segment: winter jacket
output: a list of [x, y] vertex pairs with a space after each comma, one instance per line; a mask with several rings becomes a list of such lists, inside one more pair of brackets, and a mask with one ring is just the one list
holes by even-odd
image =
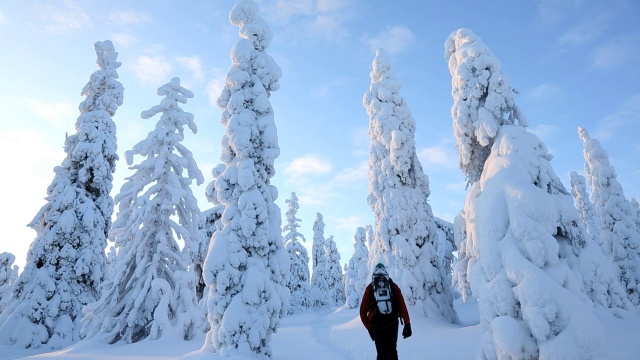
[[[367, 330], [371, 331], [374, 324], [378, 324], [385, 317], [390, 320], [397, 321], [395, 316], [389, 318], [389, 315], [376, 314], [376, 309], [375, 300], [371, 283], [366, 288], [363, 298], [360, 305], [360, 317], [362, 322], [367, 329]], [[410, 323], [409, 315], [403, 296], [400, 289], [396, 284], [392, 282], [393, 289], [395, 300], [393, 303], [393, 313], [401, 319], [406, 324]]]

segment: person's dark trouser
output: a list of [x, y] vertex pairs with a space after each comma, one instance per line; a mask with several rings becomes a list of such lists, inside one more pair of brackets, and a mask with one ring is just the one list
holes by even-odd
[[379, 326], [375, 333], [375, 344], [377, 352], [377, 360], [398, 360], [397, 348], [398, 328], [398, 322], [396, 319], [395, 321]]

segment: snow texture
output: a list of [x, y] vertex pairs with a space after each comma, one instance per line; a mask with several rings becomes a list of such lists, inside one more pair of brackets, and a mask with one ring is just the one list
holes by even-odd
[[5, 252], [0, 254], [0, 313], [1, 315], [11, 295], [11, 286], [14, 284], [18, 277], [18, 269], [17, 265], [13, 265], [15, 260], [15, 256], [10, 253]]
[[460, 166], [466, 177], [468, 185], [478, 181], [500, 125], [518, 124], [522, 126], [527, 126], [527, 120], [514, 102], [514, 95], [518, 93], [516, 89], [511, 87], [502, 71], [500, 63], [487, 46], [470, 29], [462, 28], [453, 32], [445, 42], [445, 56], [452, 78], [452, 96], [454, 101], [451, 111], [453, 122], [453, 129], [460, 160]]
[[295, 193], [291, 193], [291, 198], [286, 200], [288, 207], [286, 214], [286, 224], [283, 228], [285, 246], [289, 254], [291, 263], [290, 276], [287, 286], [290, 292], [289, 308], [288, 313], [292, 314], [305, 311], [310, 307], [310, 286], [309, 257], [306, 249], [299, 240], [306, 241], [304, 235], [297, 230], [301, 226], [298, 224], [301, 220], [296, 217], [297, 212], [299, 209], [298, 199]]
[[583, 154], [586, 162], [585, 166], [591, 187], [591, 193], [596, 214], [599, 219], [600, 236], [604, 245], [606, 254], [614, 265], [618, 279], [626, 291], [628, 298], [636, 309], [640, 309], [640, 258], [639, 254], [640, 248], [640, 232], [637, 225], [637, 212], [631, 202], [626, 199], [621, 184], [617, 181], [615, 169], [610, 163], [607, 152], [603, 149], [599, 141], [591, 138], [585, 129], [579, 128], [579, 135], [583, 142], [584, 146]]
[[369, 252], [366, 243], [366, 228], [358, 227], [354, 236], [354, 251], [345, 271], [345, 287], [344, 291], [346, 299], [346, 306], [351, 309], [358, 308], [366, 287], [369, 282], [369, 273], [368, 266]]
[[323, 217], [321, 213], [317, 213], [313, 228], [312, 261], [311, 290], [311, 305], [315, 308], [321, 308], [329, 305], [328, 260], [326, 250], [326, 240], [324, 236], [324, 229], [325, 225], [323, 221]]
[[[134, 172], [123, 185], [115, 199], [120, 207], [109, 237], [114, 240], [117, 251], [112, 277], [101, 284], [102, 296], [84, 309], [85, 318], [83, 332], [88, 337], [98, 336], [111, 344], [121, 341], [132, 343], [148, 338], [157, 339], [167, 335], [188, 340], [204, 325], [205, 320], [197, 305], [195, 285], [195, 277], [187, 271], [192, 259], [194, 246], [200, 242], [201, 232], [197, 229], [199, 212], [197, 202], [190, 188], [193, 179], [200, 185], [204, 179], [190, 151], [182, 144], [185, 125], [194, 133], [198, 131], [191, 113], [183, 112], [178, 103], [185, 104], [194, 94], [181, 86], [179, 78], [173, 78], [170, 82], [158, 88], [157, 94], [164, 97], [160, 104], [140, 114], [144, 120], [161, 113], [154, 130], [125, 154], [130, 166], [134, 155], [145, 157], [141, 162], [130, 167]], [[178, 239], [184, 244], [183, 250], [179, 248]]]
[[266, 50], [271, 39], [270, 27], [259, 17], [257, 4], [250, 0], [240, 0], [231, 11], [229, 17], [232, 24], [239, 27], [240, 38], [231, 50], [231, 67], [227, 73], [225, 86], [217, 101], [222, 111], [221, 121], [226, 130], [222, 140], [221, 161], [226, 166], [215, 182], [217, 201], [225, 207], [221, 220], [221, 228], [213, 234], [204, 266], [204, 279], [209, 289], [207, 297], [208, 320], [211, 328], [207, 335], [203, 350], [216, 351], [225, 357], [234, 354], [252, 354], [259, 358], [268, 358], [271, 354], [271, 337], [278, 327], [281, 318], [287, 313], [289, 292], [286, 286], [289, 279], [290, 261], [282, 239], [280, 208], [275, 204], [278, 194], [277, 189], [270, 182], [275, 173], [274, 163], [280, 152], [273, 111], [269, 99], [271, 92], [278, 89], [281, 70]]
[[64, 347], [81, 339], [82, 307], [100, 297], [98, 288], [106, 273], [106, 258], [105, 251], [113, 208], [113, 200], [110, 194], [112, 187], [112, 176], [117, 158], [115, 124], [111, 118], [122, 103], [123, 97], [123, 86], [117, 81], [118, 75], [116, 69], [120, 66], [111, 41], [94, 43], [99, 70], [93, 73], [81, 93], [87, 98], [78, 106], [81, 113], [76, 122], [76, 133], [66, 138], [64, 149], [66, 156], [61, 165], [54, 168], [55, 176], [47, 191], [46, 203], [28, 225], [36, 231], [37, 235], [28, 252], [25, 268], [12, 288], [13, 294], [0, 318], [0, 342], [19, 345], [28, 348], [37, 348], [43, 346], [53, 349]]
[[[594, 242], [583, 242], [582, 228], [577, 226], [578, 215], [572, 203], [572, 198], [564, 191], [549, 162], [550, 158], [543, 143], [520, 126], [506, 125], [499, 128], [480, 180], [471, 186], [458, 226], [465, 226], [467, 256], [471, 257], [468, 275], [472, 291], [478, 298], [483, 336], [478, 358], [487, 359], [513, 358], [518, 359], [595, 359], [604, 357], [603, 333], [594, 314], [591, 301], [584, 295], [581, 283], [566, 263], [572, 259], [576, 262], [574, 251], [600, 250]], [[571, 256], [569, 260], [562, 261], [564, 256]]]
[[369, 136], [371, 140], [369, 154], [369, 189], [368, 203], [374, 213], [375, 221], [374, 233], [375, 241], [370, 255], [373, 259], [372, 264], [384, 263], [390, 276], [400, 287], [408, 304], [417, 307], [418, 311], [429, 317], [442, 317], [453, 324], [458, 320], [452, 305], [453, 297], [449, 277], [446, 273], [442, 262], [437, 259], [438, 234], [431, 208], [427, 201], [430, 194], [428, 177], [424, 174], [415, 150], [415, 123], [406, 102], [398, 93], [401, 87], [383, 50], [379, 49], [372, 63], [373, 69], [370, 74], [371, 82], [370, 88], [363, 97], [363, 104], [369, 115]]

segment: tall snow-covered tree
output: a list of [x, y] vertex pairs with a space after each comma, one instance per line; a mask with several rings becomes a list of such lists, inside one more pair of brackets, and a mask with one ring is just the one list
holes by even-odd
[[18, 275], [18, 269], [17, 265], [13, 265], [15, 260], [15, 256], [10, 253], [5, 252], [0, 254], [0, 314], [2, 313], [11, 295], [11, 287], [17, 279]]
[[[112, 277], [103, 283], [101, 299], [85, 307], [85, 326], [83, 330], [89, 337], [99, 335], [111, 344], [121, 341], [132, 343], [148, 338], [157, 339], [168, 335], [188, 339], [192, 338], [205, 322], [198, 309], [195, 292], [195, 277], [188, 270], [194, 245], [198, 245], [200, 233], [197, 227], [199, 212], [196, 200], [189, 187], [195, 179], [198, 185], [205, 181], [190, 151], [183, 145], [185, 126], [197, 134], [197, 129], [191, 113], [183, 112], [178, 103], [186, 104], [188, 98], [192, 98], [194, 93], [180, 86], [180, 78], [173, 78], [170, 82], [158, 88], [157, 94], [164, 97], [161, 103], [142, 113], [142, 119], [149, 119], [161, 113], [154, 130], [125, 154], [127, 162], [134, 173], [128, 178], [115, 199], [119, 206], [117, 216], [110, 234], [117, 248], [117, 256]], [[145, 157], [139, 164], [132, 165], [134, 154]], [[181, 251], [178, 240], [184, 244]]]
[[333, 234], [326, 239], [325, 246], [326, 260], [327, 258], [326, 267], [326, 272], [328, 287], [328, 293], [329, 305], [336, 306], [341, 306], [345, 304], [344, 281], [343, 269], [341, 263], [340, 264], [341, 257], [334, 239]]
[[374, 238], [380, 249], [374, 249], [375, 263], [381, 262], [386, 266], [390, 276], [400, 287], [407, 302], [428, 317], [440, 316], [450, 322], [457, 322], [457, 316], [453, 307], [453, 295], [448, 277], [437, 255], [438, 234], [431, 208], [427, 201], [430, 194], [428, 177], [424, 173], [415, 149], [415, 123], [406, 102], [399, 93], [401, 87], [384, 52], [378, 49], [372, 64], [370, 89], [363, 96], [363, 104], [369, 115], [369, 135], [371, 140], [369, 154], [369, 191], [368, 202], [375, 216]]
[[289, 292], [286, 286], [289, 277], [290, 265], [289, 256], [282, 241], [281, 212], [275, 201], [278, 195], [277, 189], [270, 182], [275, 173], [274, 163], [280, 152], [273, 110], [269, 98], [272, 91], [278, 90], [282, 70], [266, 52], [272, 37], [270, 29], [259, 15], [257, 6], [252, 0], [240, 0], [231, 11], [229, 17], [232, 24], [239, 27], [240, 38], [231, 51], [232, 64], [226, 76], [226, 84], [217, 102], [223, 112], [221, 121], [227, 130], [222, 139], [221, 161], [227, 166], [215, 182], [218, 202], [224, 206], [220, 229], [213, 234], [204, 267], [204, 279], [209, 288], [207, 301], [208, 318], [211, 329], [207, 334], [204, 347], [206, 351], [216, 351], [223, 355], [248, 354], [261, 358], [271, 357], [271, 336], [277, 330], [281, 318], [287, 314]]
[[329, 292], [327, 256], [326, 255], [326, 240], [324, 236], [324, 229], [325, 225], [323, 221], [323, 217], [321, 213], [317, 213], [313, 228], [312, 261], [311, 290], [311, 305], [316, 308], [326, 307], [329, 303]]
[[289, 254], [291, 263], [290, 272], [290, 278], [287, 284], [290, 294], [289, 308], [288, 313], [292, 314], [300, 312], [310, 307], [310, 286], [309, 257], [306, 249], [299, 240], [306, 241], [304, 235], [298, 231], [300, 219], [296, 217], [297, 212], [299, 208], [298, 198], [294, 192], [291, 192], [291, 198], [286, 200], [288, 207], [286, 214], [286, 224], [283, 228], [285, 246]]
[[113, 200], [109, 193], [112, 187], [112, 176], [117, 158], [115, 126], [112, 117], [123, 100], [123, 87], [117, 80], [117, 69], [120, 65], [112, 43], [108, 41], [94, 43], [99, 69], [92, 74], [81, 94], [87, 97], [79, 105], [80, 114], [75, 125], [77, 132], [66, 138], [64, 149], [66, 156], [61, 165], [54, 168], [55, 176], [47, 191], [46, 203], [28, 225], [36, 231], [37, 235], [28, 252], [25, 268], [13, 287], [13, 295], [0, 319], [0, 342], [31, 348], [45, 346], [53, 349], [67, 346], [81, 338], [82, 307], [100, 297], [98, 288], [106, 273], [106, 256], [105, 251], [113, 208]]
[[581, 128], [577, 131], [585, 146], [583, 151], [591, 187], [591, 193], [596, 213], [599, 219], [600, 235], [606, 251], [616, 270], [618, 279], [626, 291], [628, 298], [636, 308], [640, 308], [640, 258], [639, 254], [640, 248], [640, 234], [636, 226], [631, 204], [625, 197], [622, 186], [618, 181], [614, 166], [610, 164], [608, 154], [597, 139], [592, 139], [585, 129]]
[[354, 252], [349, 261], [344, 274], [345, 280], [345, 287], [344, 291], [346, 299], [346, 305], [352, 309], [358, 307], [367, 285], [370, 280], [368, 266], [369, 253], [366, 243], [366, 230], [362, 227], [358, 227], [354, 236]]
[[366, 239], [366, 243], [368, 248], [369, 254], [369, 258], [367, 262], [367, 265], [368, 269], [373, 269], [376, 264], [370, 264], [377, 258], [377, 254], [374, 254], [374, 244], [375, 240], [373, 232], [373, 226], [371, 225], [366, 225], [365, 227]]
[[469, 29], [461, 28], [454, 32], [447, 40], [445, 44], [445, 55], [452, 77], [452, 95], [454, 103], [451, 109], [451, 114], [453, 118], [453, 130], [460, 159], [460, 167], [465, 175], [468, 185], [478, 181], [498, 130], [501, 125], [517, 124], [527, 127], [527, 120], [515, 103], [513, 96], [519, 92], [510, 85], [502, 71], [500, 63], [487, 46]]
[[573, 170], [570, 174], [572, 194], [575, 200], [574, 202], [586, 231], [587, 235], [597, 243], [603, 250], [606, 254], [606, 249], [600, 238], [599, 230], [599, 226], [593, 205], [588, 196], [586, 180], [584, 176], [580, 175]]
[[[463, 237], [460, 249], [465, 257], [466, 277], [474, 294], [479, 300], [481, 325], [484, 332], [478, 358], [494, 359], [503, 358], [570, 358], [591, 359], [603, 357], [602, 336], [599, 324], [592, 311], [592, 303], [586, 295], [618, 310], [625, 307], [614, 286], [607, 288], [607, 283], [615, 283], [611, 270], [596, 243], [586, 236], [571, 197], [554, 172], [550, 164], [551, 156], [542, 142], [523, 127], [521, 114], [514, 110], [508, 114], [520, 119], [521, 124], [494, 122], [495, 128], [486, 157], [476, 168], [479, 172], [468, 193], [464, 208], [456, 219], [454, 233]], [[477, 66], [498, 63], [480, 39], [467, 29], [461, 29], [451, 34], [445, 44], [446, 54], [453, 80], [454, 109], [452, 115], [455, 123], [459, 116], [467, 116], [455, 110], [460, 107], [457, 97], [473, 78]], [[477, 86], [474, 98], [489, 99], [491, 87]], [[467, 104], [467, 114], [479, 113], [483, 103], [477, 102]], [[506, 89], [512, 89], [500, 75], [499, 83]], [[485, 54], [481, 63], [474, 65], [479, 53]], [[486, 72], [488, 84], [492, 73]], [[518, 109], [511, 100], [511, 109]], [[467, 151], [459, 146], [458, 151]]]

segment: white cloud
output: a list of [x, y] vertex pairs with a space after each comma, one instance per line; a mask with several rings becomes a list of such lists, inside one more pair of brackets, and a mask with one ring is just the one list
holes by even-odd
[[314, 87], [310, 91], [310, 95], [315, 98], [318, 98], [328, 96], [335, 88], [339, 89], [344, 86], [345, 83], [351, 83], [355, 80], [350, 78], [344, 77], [336, 78], [330, 80], [324, 84]]
[[545, 124], [540, 124], [534, 127], [527, 127], [528, 131], [537, 136], [541, 139], [548, 139], [548, 138], [561, 132], [561, 128], [557, 126], [553, 125]]
[[415, 40], [415, 36], [410, 29], [403, 25], [398, 25], [394, 26], [389, 26], [377, 35], [373, 37], [365, 38], [365, 41], [373, 52], [379, 48], [383, 48], [390, 54], [395, 54], [403, 51]]
[[295, 159], [285, 166], [284, 173], [293, 177], [308, 175], [323, 175], [331, 172], [333, 168], [331, 163], [317, 155], [313, 154], [309, 154]]
[[79, 111], [76, 105], [60, 102], [45, 102], [34, 99], [29, 99], [27, 102], [28, 107], [35, 113], [50, 123], [57, 128], [62, 129], [68, 128], [68, 125], [73, 123], [75, 119], [79, 115]]
[[585, 19], [573, 26], [560, 37], [559, 44], [563, 45], [574, 46], [582, 45], [591, 41], [601, 34], [609, 27], [610, 17], [608, 14], [599, 13], [597, 14], [592, 14], [589, 16], [585, 16]]
[[118, 34], [111, 35], [111, 39], [113, 40], [114, 45], [116, 49], [121, 48], [127, 48], [139, 42], [138, 38], [129, 34], [120, 33]]
[[423, 165], [423, 167], [428, 164], [439, 166], [447, 168], [453, 168], [457, 167], [458, 163], [458, 159], [456, 155], [453, 151], [440, 146], [435, 146], [433, 147], [429, 147], [419, 150], [417, 154], [420, 161]]
[[265, 17], [270, 24], [276, 24], [288, 30], [283, 33], [302, 41], [306, 41], [317, 38], [332, 41], [340, 41], [348, 36], [345, 24], [349, 19], [350, 12], [347, 9], [349, 2], [336, 0], [277, 0], [272, 3], [265, 3], [262, 7], [265, 12]]
[[593, 66], [600, 69], [609, 68], [613, 68], [627, 62], [633, 58], [640, 59], [640, 36], [636, 34], [618, 37], [610, 40], [597, 48], [593, 54]]
[[368, 179], [368, 161], [364, 161], [354, 168], [347, 168], [342, 170], [334, 177], [334, 181], [345, 184], [351, 184], [355, 182]]
[[195, 55], [190, 57], [178, 57], [177, 60], [181, 65], [185, 67], [192, 72], [193, 77], [198, 81], [202, 81], [204, 77], [204, 73], [202, 67], [202, 62], [199, 56]]
[[359, 227], [363, 227], [367, 224], [364, 224], [365, 220], [359, 216], [349, 216], [347, 217], [340, 217], [332, 219], [336, 221], [336, 228], [344, 230], [351, 230], [355, 235], [355, 230]]
[[597, 129], [593, 132], [592, 137], [601, 140], [607, 140], [613, 137], [620, 128], [630, 124], [640, 124], [640, 94], [638, 94], [626, 101], [618, 111], [606, 117], [598, 123]]
[[6, 17], [3, 12], [1, 8], [0, 10], [0, 25], [4, 24], [5, 22], [6, 24]]
[[562, 89], [558, 86], [554, 84], [540, 84], [532, 89], [527, 91], [524, 95], [531, 97], [535, 101], [546, 101], [556, 99], [562, 95], [563, 93]]
[[161, 56], [139, 56], [132, 66], [136, 75], [141, 82], [159, 86], [167, 82], [169, 73], [172, 71], [172, 66]]
[[130, 11], [117, 11], [111, 12], [108, 16], [109, 21], [116, 25], [126, 25], [139, 24], [147, 22], [153, 18], [149, 14], [142, 12], [133, 11], [129, 10]]
[[65, 0], [62, 7], [57, 7], [52, 5], [39, 7], [36, 11], [38, 17], [42, 23], [43, 28], [48, 32], [57, 34], [66, 33], [77, 30], [81, 30], [91, 26], [91, 22], [89, 17], [80, 6], [77, 5], [73, 0]]

